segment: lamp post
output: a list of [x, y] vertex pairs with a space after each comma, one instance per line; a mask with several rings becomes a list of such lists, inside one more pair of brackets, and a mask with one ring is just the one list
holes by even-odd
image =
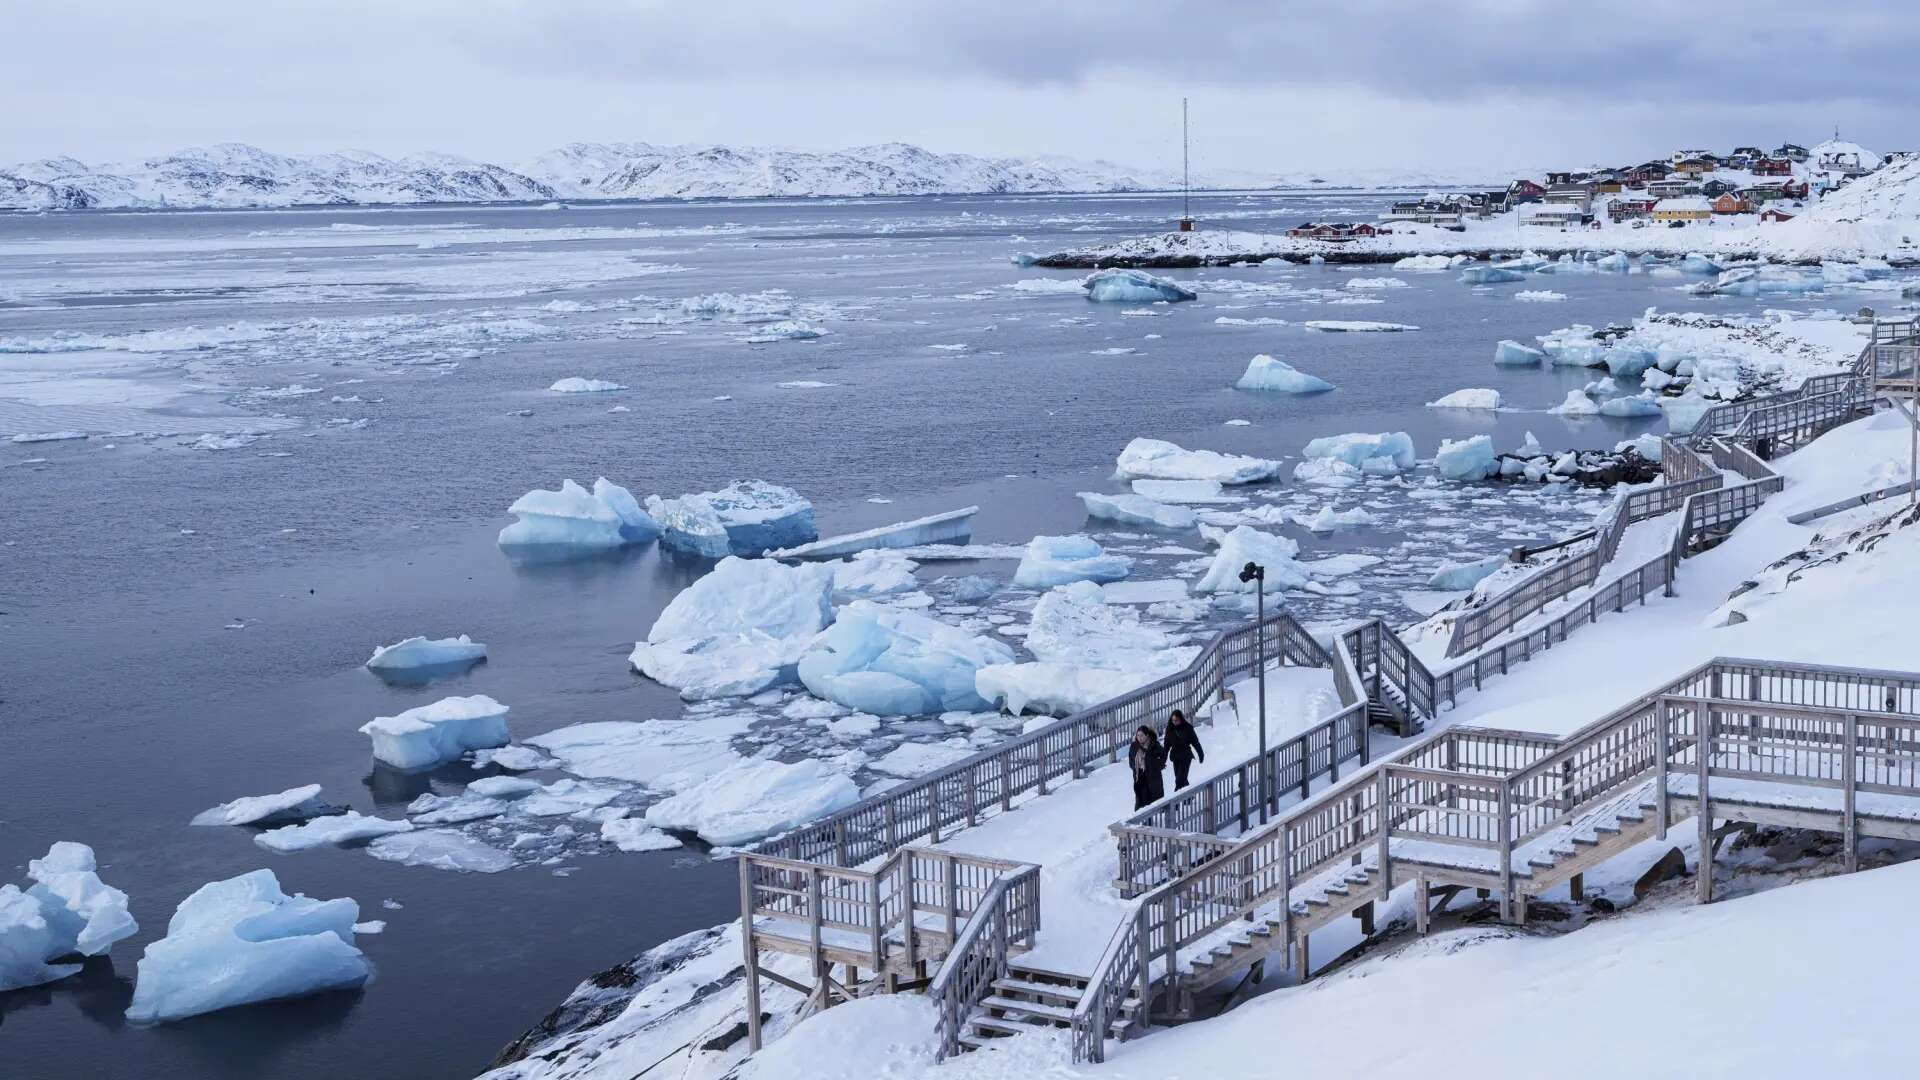
[[1261, 821], [1264, 825], [1268, 819], [1271, 794], [1267, 740], [1265, 697], [1265, 669], [1264, 642], [1266, 630], [1264, 619], [1264, 566], [1249, 561], [1238, 575], [1242, 583], [1254, 583], [1256, 588], [1256, 652], [1257, 702], [1259, 713], [1258, 734]]

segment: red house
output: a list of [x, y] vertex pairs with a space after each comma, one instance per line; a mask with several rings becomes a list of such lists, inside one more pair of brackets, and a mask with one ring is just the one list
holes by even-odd
[[1792, 174], [1792, 162], [1784, 158], [1776, 158], [1762, 157], [1754, 161], [1750, 169], [1756, 176], [1788, 176]]
[[1777, 207], [1770, 206], [1760, 213], [1759, 218], [1763, 223], [1777, 223], [1791, 220], [1794, 215]]

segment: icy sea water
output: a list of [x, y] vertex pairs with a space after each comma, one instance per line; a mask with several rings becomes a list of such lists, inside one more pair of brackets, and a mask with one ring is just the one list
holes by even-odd
[[[785, 482], [815, 500], [823, 532], [845, 531], [977, 503], [975, 542], [1011, 543], [1086, 527], [1073, 491], [1110, 490], [1113, 455], [1136, 434], [1212, 449], [1293, 458], [1312, 436], [1405, 429], [1428, 457], [1441, 439], [1485, 432], [1510, 449], [1531, 429], [1548, 449], [1609, 446], [1649, 425], [1543, 414], [1590, 373], [1494, 369], [1493, 342], [1665, 309], [1754, 312], [1757, 301], [1695, 300], [1646, 275], [1564, 275], [1476, 291], [1443, 274], [1261, 267], [1179, 272], [1202, 296], [1181, 306], [1093, 305], [1058, 287], [1079, 275], [1016, 268], [1007, 257], [1164, 228], [1169, 199], [1029, 197], [602, 206], [0, 216], [0, 435], [80, 429], [89, 439], [0, 445], [0, 872], [11, 881], [55, 839], [94, 845], [108, 882], [129, 892], [143, 931], [71, 981], [0, 996], [0, 1054], [11, 1077], [468, 1077], [585, 976], [672, 936], [734, 915], [734, 866], [692, 849], [637, 855], [558, 838], [504, 874], [461, 874], [381, 862], [356, 849], [270, 855], [237, 829], [188, 828], [192, 814], [223, 800], [317, 781], [331, 800], [390, 817], [422, 790], [452, 792], [478, 774], [462, 765], [414, 778], [372, 769], [360, 723], [451, 693], [488, 693], [511, 705], [516, 738], [583, 721], [680, 717], [678, 698], [628, 671], [625, 655], [670, 597], [705, 567], [647, 550], [574, 565], [515, 567], [493, 545], [506, 505], [529, 488], [604, 474], [645, 494], [707, 489], [741, 476]], [[267, 865], [289, 892], [353, 897], [387, 932], [359, 940], [379, 972], [366, 990], [241, 1009], [149, 1030], [122, 1023], [137, 956], [194, 887]], [[1437, 564], [1568, 531], [1603, 503], [1491, 486], [1432, 504], [1386, 488], [1329, 493], [1286, 482], [1256, 499], [1304, 510], [1373, 501], [1381, 526], [1322, 538], [1289, 527], [1311, 557], [1348, 550], [1387, 556], [1344, 597], [1290, 598], [1308, 618], [1417, 617], [1399, 599]], [[465, 632], [490, 645], [493, 659], [464, 678], [427, 688], [389, 688], [359, 668], [376, 643]], [[1280, 228], [1306, 218], [1371, 217], [1383, 198], [1330, 195], [1208, 197], [1197, 202], [1203, 227]], [[1255, 396], [1228, 388], [1256, 352], [1273, 353], [1339, 387], [1315, 397]], [[1473, 385], [1500, 388], [1516, 413], [1441, 413], [1422, 403]], [[1417, 324], [1402, 334], [1325, 334], [1301, 328], [1311, 318]], [[806, 754], [818, 729], [763, 719], [762, 743]], [[571, 375], [626, 383], [622, 394], [555, 395], [547, 385]], [[928, 564], [921, 574], [1009, 574], [1012, 563]], [[1110, 546], [1141, 554], [1169, 539], [1099, 530]], [[1175, 576], [1182, 558], [1143, 556], [1135, 579]], [[1516, 302], [1520, 288], [1566, 292], [1559, 303]], [[928, 735], [926, 723], [889, 726], [892, 740]], [[1406, 287], [1347, 288], [1354, 278], [1396, 278]], [[997, 610], [1019, 616], [1031, 596], [1007, 595]]]

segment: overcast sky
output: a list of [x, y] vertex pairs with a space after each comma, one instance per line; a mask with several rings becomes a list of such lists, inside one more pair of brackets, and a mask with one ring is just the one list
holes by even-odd
[[393, 154], [432, 149], [509, 163], [569, 141], [719, 142], [828, 149], [898, 139], [937, 150], [1013, 156], [1053, 153], [1177, 168], [1180, 96], [1192, 98], [1195, 169], [1312, 170], [1574, 164], [1661, 154], [1679, 144], [1814, 142], [1833, 131], [1877, 149], [1920, 147], [1920, 2], [1609, 0], [1601, 6], [1527, 0], [1153, 0], [331, 0], [87, 0], [84, 19], [64, 5], [2, 0], [0, 53], [0, 163], [61, 154], [108, 162], [218, 141], [243, 141], [290, 153], [360, 147]]

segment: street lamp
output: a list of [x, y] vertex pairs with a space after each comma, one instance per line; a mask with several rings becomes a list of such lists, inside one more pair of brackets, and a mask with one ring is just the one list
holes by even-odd
[[1258, 681], [1257, 703], [1259, 712], [1258, 733], [1261, 820], [1263, 824], [1268, 820], [1271, 791], [1267, 742], [1265, 698], [1265, 671], [1264, 642], [1266, 630], [1264, 616], [1264, 567], [1249, 560], [1238, 576], [1243, 584], [1254, 583], [1256, 588], [1256, 673]]

